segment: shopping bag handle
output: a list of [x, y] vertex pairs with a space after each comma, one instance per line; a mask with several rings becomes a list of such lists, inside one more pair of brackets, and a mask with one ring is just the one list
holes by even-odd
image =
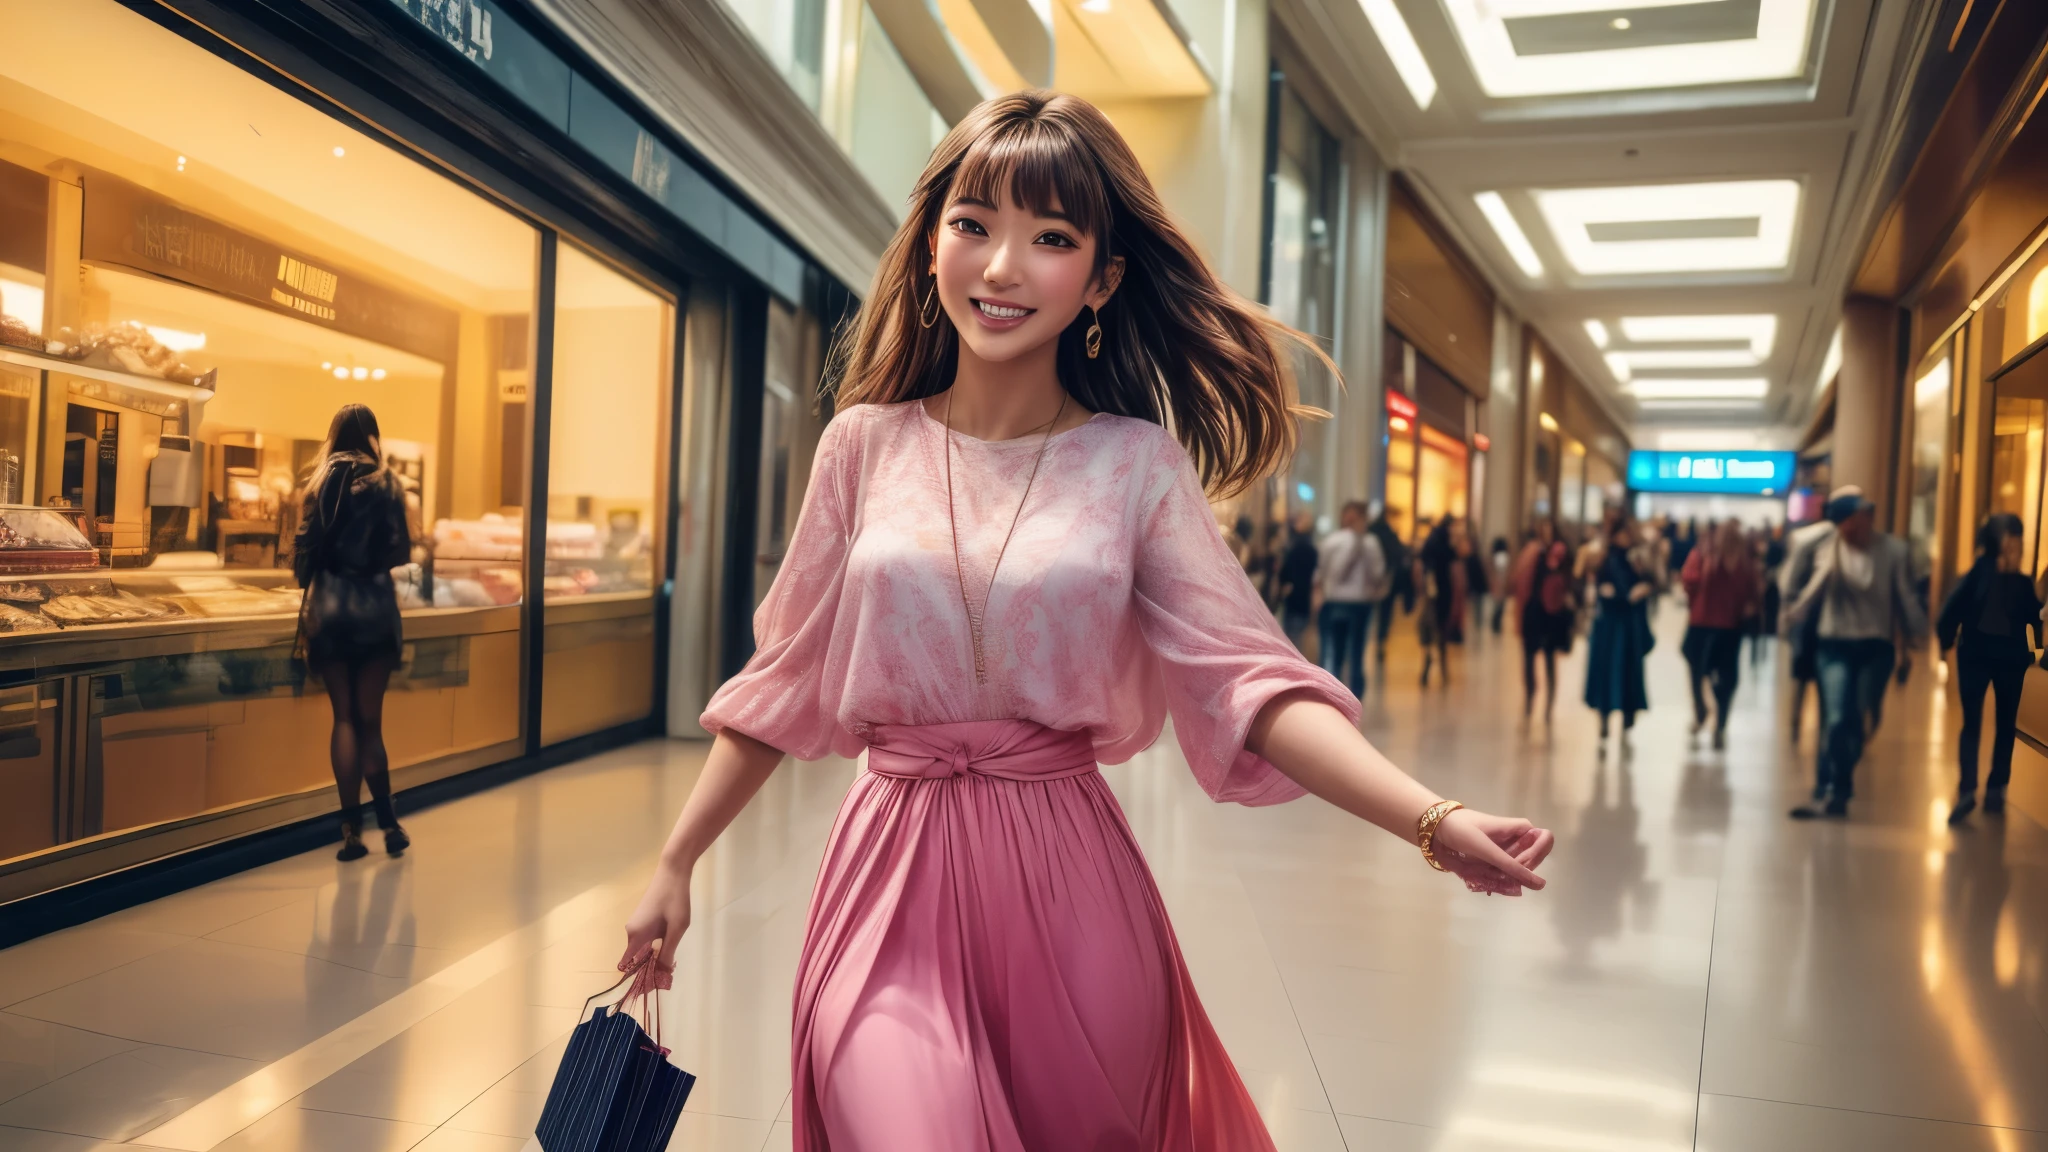
[[[651, 988], [639, 993], [645, 1009], [644, 1024], [657, 1049], [665, 1057], [670, 1051], [662, 1042], [660, 998], [653, 993], [658, 990]], [[588, 1019], [592, 1003], [614, 992], [639, 976], [653, 961], [651, 954], [629, 969], [611, 986], [585, 999], [580, 1018]], [[609, 1007], [614, 1012], [625, 1010], [626, 1003], [634, 997], [630, 989], [628, 995]]]

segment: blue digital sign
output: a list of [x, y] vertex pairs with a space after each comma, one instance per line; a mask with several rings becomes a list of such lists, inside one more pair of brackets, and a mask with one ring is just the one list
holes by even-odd
[[1788, 451], [1741, 450], [1718, 452], [1677, 452], [1632, 450], [1628, 470], [1628, 485], [1633, 491], [1651, 493], [1704, 493], [1767, 496], [1785, 496], [1792, 487], [1796, 455]]

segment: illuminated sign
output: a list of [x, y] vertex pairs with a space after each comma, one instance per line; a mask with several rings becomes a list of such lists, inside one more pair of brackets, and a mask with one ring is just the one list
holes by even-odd
[[1414, 401], [1398, 391], [1389, 390], [1386, 394], [1386, 406], [1388, 413], [1396, 417], [1412, 421], [1418, 417], [1419, 409]]
[[1791, 452], [1740, 450], [1723, 452], [1683, 452], [1635, 451], [1630, 454], [1627, 485], [1635, 491], [1654, 493], [1710, 493], [1765, 496], [1783, 496], [1791, 490], [1796, 456]]

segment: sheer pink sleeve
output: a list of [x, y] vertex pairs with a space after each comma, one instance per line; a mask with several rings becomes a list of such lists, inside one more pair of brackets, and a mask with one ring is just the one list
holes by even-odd
[[1356, 724], [1360, 704], [1334, 677], [1305, 659], [1289, 642], [1222, 539], [1191, 462], [1170, 440], [1162, 449], [1140, 525], [1134, 576], [1139, 629], [1158, 662], [1176, 737], [1201, 786], [1213, 799], [1255, 806], [1286, 802], [1305, 791], [1266, 761], [1243, 748], [1251, 724], [1265, 704], [1282, 692], [1305, 691], [1327, 702]]
[[[852, 503], [857, 490], [861, 450], [859, 408], [837, 415], [822, 433], [797, 524], [777, 576], [753, 620], [756, 652], [742, 670], [714, 693], [699, 721], [712, 734], [730, 728], [805, 761], [822, 758], [844, 743], [836, 717], [837, 693], [825, 691], [827, 683], [844, 684], [844, 653], [835, 653], [832, 642], [845, 578], [846, 560], [853, 527]], [[837, 665], [837, 681], [826, 679]]]

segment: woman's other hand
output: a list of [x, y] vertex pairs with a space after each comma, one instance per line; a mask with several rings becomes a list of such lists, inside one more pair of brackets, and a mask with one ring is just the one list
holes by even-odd
[[671, 983], [677, 947], [691, 920], [690, 872], [663, 864], [658, 866], [638, 906], [626, 923], [627, 942], [618, 967], [621, 972], [639, 971], [629, 996], [656, 988], [667, 988]]
[[1535, 872], [1549, 854], [1556, 840], [1550, 830], [1537, 828], [1527, 819], [1495, 816], [1462, 807], [1448, 814], [1437, 828], [1432, 843], [1432, 854], [1446, 870], [1458, 876], [1471, 891], [1517, 897], [1526, 889], [1542, 890], [1547, 882]]

